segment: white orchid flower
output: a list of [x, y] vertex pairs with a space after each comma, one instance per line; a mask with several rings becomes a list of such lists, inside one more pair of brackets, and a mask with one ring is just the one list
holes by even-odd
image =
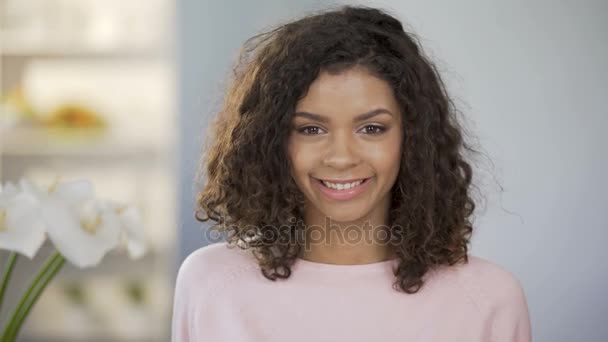
[[118, 246], [121, 230], [121, 223], [112, 205], [108, 202], [102, 201], [95, 198], [92, 184], [88, 181], [72, 181], [54, 184], [42, 201], [42, 215], [47, 224], [47, 232], [50, 239], [61, 254], [71, 263], [80, 268], [97, 266], [106, 253]]
[[[0, 187], [0, 249], [9, 250], [27, 256], [30, 260], [34, 257], [46, 239], [45, 226], [39, 214], [39, 202], [34, 194], [30, 192], [28, 188], [23, 186], [19, 189], [11, 183], [6, 183], [5, 187]], [[24, 180], [21, 184], [26, 184]]]
[[124, 246], [125, 245], [129, 255], [133, 259], [141, 258], [145, 254], [147, 249], [146, 246], [143, 225], [141, 215], [139, 211], [136, 207], [116, 204], [115, 207], [115, 212], [118, 214], [121, 224], [122, 231], [121, 240]]
[[[45, 263], [23, 296], [0, 337], [2, 341], [15, 340], [24, 321], [36, 301], [49, 282], [58, 272], [66, 260], [80, 268], [96, 266], [107, 253], [116, 247], [122, 239], [125, 243], [130, 256], [135, 259], [145, 254], [145, 248], [141, 217], [137, 210], [130, 206], [118, 206], [108, 201], [103, 201], [95, 198], [92, 184], [88, 181], [55, 182], [48, 190], [43, 190], [22, 178], [18, 188], [9, 182], [5, 187], [0, 184], [0, 249], [7, 249], [33, 258], [47, 237], [53, 242], [57, 250]], [[10, 259], [4, 276], [0, 284], [0, 305], [16, 259], [14, 254]]]

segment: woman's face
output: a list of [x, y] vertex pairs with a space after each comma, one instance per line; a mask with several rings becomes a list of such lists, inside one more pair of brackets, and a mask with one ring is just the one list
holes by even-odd
[[401, 142], [402, 138], [400, 109], [389, 84], [369, 73], [365, 68], [355, 67], [336, 75], [322, 72], [311, 85], [306, 95], [296, 105], [288, 146], [288, 155], [292, 164], [292, 176], [306, 198], [306, 217], [330, 217], [333, 222], [350, 222], [369, 217], [383, 217], [390, 207], [390, 191], [398, 175], [401, 158]]

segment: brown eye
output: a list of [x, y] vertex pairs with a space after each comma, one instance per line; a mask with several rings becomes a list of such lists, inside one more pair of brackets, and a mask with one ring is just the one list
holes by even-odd
[[381, 126], [377, 125], [368, 125], [364, 127], [364, 129], [366, 134], [374, 135], [378, 135], [383, 133], [385, 132], [385, 128]]
[[298, 132], [305, 135], [315, 135], [319, 134], [319, 132], [320, 128], [316, 126], [307, 126], [298, 129]]

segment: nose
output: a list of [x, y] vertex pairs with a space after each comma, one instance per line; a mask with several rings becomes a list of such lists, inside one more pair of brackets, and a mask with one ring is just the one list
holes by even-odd
[[356, 142], [351, 137], [349, 133], [341, 133], [337, 132], [328, 142], [328, 145], [323, 160], [323, 165], [337, 169], [347, 169], [355, 166], [360, 162], [356, 152]]

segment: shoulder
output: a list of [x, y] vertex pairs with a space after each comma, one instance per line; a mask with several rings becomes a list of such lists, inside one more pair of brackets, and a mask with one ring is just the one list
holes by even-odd
[[463, 289], [477, 305], [481, 311], [488, 310], [492, 307], [504, 305], [512, 305], [516, 303], [522, 304], [522, 300], [525, 301], [523, 288], [521, 282], [513, 273], [502, 266], [494, 262], [478, 256], [468, 255], [468, 263], [460, 263], [452, 266], [450, 271], [452, 275]]
[[476, 309], [482, 317], [487, 317], [496, 313], [496, 312], [508, 310], [519, 311], [527, 310], [527, 304], [523, 288], [521, 282], [513, 273], [497, 263], [488, 260], [474, 255], [469, 255], [467, 263], [460, 263], [450, 266], [443, 266], [437, 271], [444, 280], [443, 284], [447, 284], [456, 291], [461, 293]]
[[526, 342], [531, 341], [531, 328], [529, 312], [526, 296], [520, 280], [510, 271], [496, 263], [480, 257], [469, 255], [467, 263], [460, 263], [455, 265], [442, 267], [439, 272], [446, 281], [442, 284], [448, 284], [462, 294], [475, 308], [479, 314], [480, 322], [487, 327], [490, 341], [511, 341]]
[[199, 248], [188, 255], [181, 264], [179, 268], [175, 285], [172, 324], [172, 341], [183, 341], [196, 339], [197, 333], [195, 327], [199, 324], [194, 320], [210, 312], [210, 306], [217, 295], [223, 292], [222, 287], [244, 269], [251, 268], [254, 264], [253, 255], [249, 252], [236, 247], [230, 247], [225, 243], [216, 243]]
[[523, 288], [520, 281], [515, 275], [504, 267], [496, 263], [478, 256], [469, 255], [467, 264], [462, 264], [454, 265], [459, 282], [479, 300], [488, 300], [499, 301], [512, 299], [523, 295]]
[[249, 250], [244, 250], [238, 247], [230, 247], [226, 242], [207, 245], [194, 251], [185, 258], [179, 268], [176, 283], [176, 290], [187, 291], [191, 289], [201, 290], [202, 289], [217, 288], [222, 286], [242, 273], [246, 271], [254, 269], [256, 265], [255, 259]]

